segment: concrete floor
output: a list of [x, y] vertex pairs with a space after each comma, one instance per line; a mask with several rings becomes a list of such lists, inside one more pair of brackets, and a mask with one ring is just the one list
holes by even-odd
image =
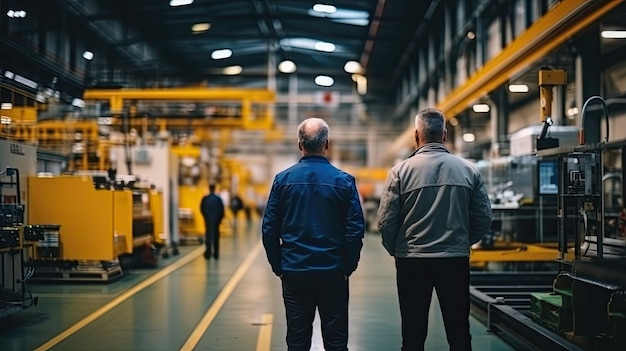
[[[259, 242], [259, 223], [238, 230], [238, 234], [222, 237], [220, 260], [204, 260], [201, 246], [182, 246], [180, 255], [160, 260], [158, 269], [132, 270], [116, 281], [109, 283], [29, 283], [29, 289], [40, 297], [38, 305], [11, 315], [0, 328], [0, 350], [104, 350], [158, 350], [273, 351], [286, 350], [285, 337], [286, 327], [279, 279], [273, 275]], [[365, 239], [361, 262], [350, 283], [350, 333], [349, 348], [353, 351], [399, 350], [401, 344], [399, 315], [395, 284], [395, 270], [392, 258], [383, 250], [378, 234], [368, 234]], [[501, 351], [514, 349], [495, 335], [488, 333], [484, 325], [472, 318], [473, 349], [484, 351]], [[433, 299], [426, 349], [435, 351], [448, 349], [437, 301]], [[316, 327], [312, 350], [323, 350], [319, 331]]]

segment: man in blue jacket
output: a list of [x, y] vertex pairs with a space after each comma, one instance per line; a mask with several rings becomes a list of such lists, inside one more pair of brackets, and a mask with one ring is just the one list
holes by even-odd
[[219, 259], [219, 242], [220, 236], [219, 227], [224, 215], [224, 205], [222, 200], [215, 192], [216, 186], [213, 184], [209, 184], [209, 194], [203, 197], [200, 208], [205, 224], [205, 243], [206, 249], [203, 256], [208, 260], [212, 254], [215, 259]]
[[354, 177], [332, 166], [325, 156], [328, 149], [328, 125], [323, 119], [311, 118], [302, 122], [298, 128], [298, 146], [303, 156], [298, 163], [276, 175], [270, 192], [262, 224], [263, 242], [272, 271], [281, 278], [287, 322], [287, 334], [286, 339], [289, 351], [307, 351], [311, 348], [312, 325], [317, 307], [320, 317], [324, 347], [326, 351], [347, 351], [348, 331], [348, 278], [356, 269], [360, 256], [364, 231], [364, 220]]

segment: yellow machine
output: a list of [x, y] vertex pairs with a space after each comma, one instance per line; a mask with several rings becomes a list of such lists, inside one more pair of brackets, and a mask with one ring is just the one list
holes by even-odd
[[133, 252], [133, 195], [131, 190], [121, 190], [95, 189], [92, 176], [60, 176], [58, 177], [32, 177], [28, 178], [29, 188], [29, 197], [28, 216], [30, 224], [55, 224], [60, 225], [60, 233], [59, 237], [61, 257], [54, 258], [65, 260], [80, 260], [109, 261], [116, 260], [120, 254]]
[[149, 204], [149, 208], [151, 215], [153, 226], [153, 233], [152, 242], [161, 245], [165, 244], [166, 240], [166, 229], [164, 225], [163, 200], [163, 193], [159, 191], [153, 190], [148, 191]]

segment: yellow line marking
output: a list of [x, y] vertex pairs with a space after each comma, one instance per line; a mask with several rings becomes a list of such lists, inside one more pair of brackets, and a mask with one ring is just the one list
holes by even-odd
[[200, 246], [189, 253], [189, 254], [151, 276], [123, 293], [100, 308], [67, 329], [34, 350], [35, 351], [42, 351], [49, 350], [56, 345], [65, 339], [111, 310], [137, 293], [198, 257], [202, 255], [205, 249], [204, 246]]
[[273, 314], [263, 314], [262, 317], [261, 325], [258, 336], [257, 343], [256, 351], [270, 351], [271, 347], [271, 340], [273, 321]]
[[238, 268], [230, 279], [220, 292], [213, 303], [209, 308], [189, 337], [179, 351], [192, 351], [195, 347], [214, 319], [241, 280], [256, 258], [262, 246], [260, 240], [259, 242]]

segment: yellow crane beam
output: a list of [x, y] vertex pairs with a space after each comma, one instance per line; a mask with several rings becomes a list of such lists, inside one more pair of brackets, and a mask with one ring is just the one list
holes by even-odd
[[[437, 106], [449, 119], [456, 116], [479, 99], [488, 94], [539, 60], [608, 13], [623, 2], [615, 1], [562, 0], [520, 35], [497, 55], [489, 61], [464, 83], [447, 95]], [[388, 150], [385, 159], [394, 160], [402, 149], [413, 145], [414, 128], [409, 128], [394, 142]]]

